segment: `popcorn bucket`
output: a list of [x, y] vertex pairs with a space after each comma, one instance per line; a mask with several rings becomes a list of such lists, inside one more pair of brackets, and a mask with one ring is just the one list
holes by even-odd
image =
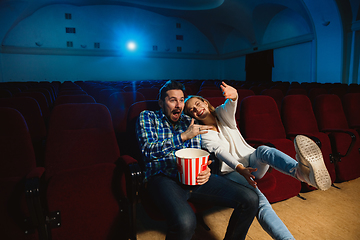
[[175, 152], [175, 154], [177, 161], [179, 180], [182, 183], [188, 185], [197, 185], [196, 178], [200, 172], [205, 170], [207, 166], [207, 162], [209, 157], [209, 153], [205, 150], [193, 148], [185, 148], [187, 149], [182, 149]]

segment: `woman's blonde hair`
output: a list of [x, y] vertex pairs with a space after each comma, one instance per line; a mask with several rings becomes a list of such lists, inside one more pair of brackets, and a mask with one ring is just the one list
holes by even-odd
[[189, 112], [188, 112], [186, 107], [187, 105], [188, 100], [193, 99], [191, 98], [196, 98], [202, 101], [207, 103], [208, 105], [209, 110], [212, 115], [217, 118], [217, 115], [215, 111], [215, 107], [211, 105], [211, 103], [206, 99], [200, 96], [193, 95], [189, 95], [185, 100], [185, 105], [184, 112], [185, 114], [190, 116]]

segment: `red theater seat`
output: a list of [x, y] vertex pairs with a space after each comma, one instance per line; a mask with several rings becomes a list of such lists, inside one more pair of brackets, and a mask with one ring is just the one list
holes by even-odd
[[54, 108], [50, 121], [45, 162], [45, 183], [47, 187], [46, 194], [48, 217], [52, 219], [50, 235], [52, 240], [75, 239], [118, 239], [122, 236], [128, 239], [129, 229], [128, 204], [124, 173], [129, 164], [136, 161], [128, 156], [121, 156], [118, 147], [109, 110], [105, 105], [94, 103], [74, 103], [72, 104], [60, 104]]
[[330, 138], [333, 152], [336, 169], [337, 181], [340, 182], [354, 179], [360, 176], [360, 154], [359, 150], [360, 146], [360, 140], [359, 135], [356, 130], [350, 128], [345, 115], [340, 98], [334, 94], [328, 94], [324, 95], [321, 95], [316, 98], [314, 104], [314, 110], [317, 121], [318, 122], [319, 130], [328, 134]]
[[38, 102], [34, 98], [28, 97], [13, 97], [11, 98], [6, 98], [0, 99], [0, 107], [9, 107], [17, 109], [23, 116], [28, 126], [35, 153], [36, 158], [39, 166], [43, 165], [44, 154], [45, 150], [45, 144], [47, 133], [45, 122], [40, 108]]
[[[330, 175], [332, 182], [334, 182], [336, 178], [335, 167], [332, 157], [332, 151], [330, 141], [328, 135], [324, 133], [319, 131], [317, 124], [316, 118], [313, 111], [312, 104], [310, 100], [307, 96], [303, 95], [291, 95], [284, 97], [282, 105], [282, 114], [281, 114], [287, 137], [293, 141], [296, 135], [305, 135], [313, 139], [318, 144], [321, 149], [323, 155], [324, 161]], [[312, 187], [305, 183], [302, 183], [302, 190], [305, 191], [316, 189]]]
[[36, 167], [36, 161], [29, 131], [24, 118], [18, 110], [12, 108], [0, 107], [0, 174], [0, 185], [1, 189], [0, 200], [0, 230], [2, 239], [13, 240], [26, 240], [45, 239], [46, 235], [44, 224], [45, 219], [39, 206], [38, 197], [33, 196], [38, 192], [39, 184], [39, 179], [42, 175], [44, 169], [40, 167]]
[[360, 134], [360, 92], [356, 93], [348, 93], [344, 95], [342, 100], [344, 112], [348, 122], [350, 128], [355, 129], [356, 129], [359, 134]]
[[[282, 123], [279, 111], [274, 99], [269, 96], [255, 95], [243, 99], [240, 108], [240, 119], [239, 123], [241, 132], [248, 143], [255, 147], [269, 143], [281, 151], [294, 158], [295, 158], [295, 148], [293, 142], [285, 137], [286, 135], [284, 127]], [[266, 181], [264, 186], [260, 181], [258, 184], [261, 190], [271, 203], [281, 201], [292, 197], [298, 195], [301, 189], [301, 182], [274, 169], [270, 172], [266, 173], [266, 175], [273, 175], [275, 180], [271, 185]]]
[[283, 101], [284, 96], [283, 92], [279, 89], [266, 89], [261, 92], [261, 95], [264, 95], [272, 97], [275, 101], [278, 107], [279, 111], [281, 111], [282, 99]]

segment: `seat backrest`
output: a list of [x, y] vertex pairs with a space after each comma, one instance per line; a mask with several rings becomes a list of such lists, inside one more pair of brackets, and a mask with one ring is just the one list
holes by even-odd
[[346, 119], [341, 100], [338, 95], [332, 94], [323, 94], [325, 95], [320, 95], [315, 98], [314, 105], [314, 110], [318, 125], [320, 131], [327, 129], [350, 129]]
[[284, 97], [282, 104], [281, 117], [282, 115], [283, 124], [287, 133], [301, 132], [302, 133], [312, 133], [319, 132], [316, 119], [313, 111], [312, 104], [309, 98], [305, 95], [289, 95]]
[[160, 88], [156, 87], [149, 87], [147, 88], [139, 88], [137, 91], [143, 94], [146, 100], [158, 100], [158, 96]]
[[46, 138], [46, 128], [45, 123], [40, 107], [38, 103], [34, 98], [28, 97], [14, 97], [10, 98], [4, 98], [0, 99], [0, 107], [9, 107], [17, 109], [23, 116], [26, 122], [29, 129], [30, 134], [33, 141], [38, 141], [42, 140]]
[[12, 97], [12, 93], [8, 90], [4, 88], [5, 89], [0, 89], [0, 98], [8, 98]]
[[224, 103], [226, 99], [223, 97], [207, 97], [206, 99], [209, 101], [212, 106], [216, 108], [218, 106], [219, 106]]
[[342, 100], [343, 106], [344, 111], [350, 127], [353, 128], [360, 128], [360, 92], [356, 93], [348, 93], [344, 95]]
[[286, 95], [307, 95], [307, 93], [306, 89], [302, 88], [289, 88], [286, 93]]
[[61, 95], [57, 97], [55, 101], [54, 106], [56, 106], [60, 104], [71, 103], [96, 103], [95, 99], [92, 96], [88, 95]]
[[313, 103], [316, 97], [323, 94], [328, 94], [328, 91], [324, 88], [317, 87], [315, 88], [316, 87], [309, 89], [308, 94], [308, 96], [311, 102]]
[[[36, 161], [29, 131], [24, 118], [19, 111], [13, 108], [0, 107], [0, 186], [1, 190], [0, 199], [0, 230], [2, 239], [23, 240], [34, 240], [39, 239], [38, 232], [28, 234], [24, 233], [27, 227], [24, 223], [25, 218], [30, 219], [26, 222], [31, 223], [29, 211], [25, 198], [25, 178], [32, 170], [36, 168]], [[28, 224], [29, 227], [33, 224]]]
[[38, 103], [42, 112], [43, 116], [46, 116], [48, 119], [50, 115], [50, 111], [49, 104], [45, 96], [42, 92], [22, 92], [14, 95], [16, 97], [31, 97], [35, 99]]
[[107, 107], [108, 107], [111, 113], [111, 115], [114, 127], [116, 133], [122, 133], [126, 131], [126, 125], [127, 113], [130, 106], [134, 103], [140, 101], [144, 101], [146, 100], [144, 96], [139, 92], [117, 92], [112, 94], [111, 94], [108, 99], [108, 103]]
[[52, 108], [54, 99], [53, 98], [52, 94], [50, 93], [49, 89], [43, 88], [30, 88], [24, 91], [25, 92], [40, 92], [44, 94], [50, 107], [51, 108]]
[[128, 147], [126, 149], [129, 151], [125, 154], [128, 154], [138, 160], [142, 160], [142, 156], [139, 150], [138, 146], [138, 142], [136, 132], [136, 124], [140, 113], [145, 110], [149, 110], [154, 111], [160, 109], [160, 107], [157, 100], [145, 100], [147, 101], [143, 101], [137, 102], [131, 105], [128, 112], [127, 119], [127, 126], [126, 133], [128, 139], [127, 140]]
[[272, 97], [275, 101], [278, 107], [279, 111], [281, 110], [282, 101], [284, 97], [284, 96], [283, 92], [279, 89], [273, 88], [275, 89], [266, 89], [261, 92], [261, 95], [266, 95]]
[[0, 161], [1, 165], [0, 170], [0, 178], [23, 177], [33, 169], [36, 165], [34, 151], [31, 140], [30, 134], [25, 120], [21, 113], [17, 110], [13, 108], [4, 107], [0, 107], [0, 153]]
[[240, 106], [240, 119], [239, 121], [240, 129], [245, 138], [270, 139], [281, 139], [286, 138], [286, 135], [284, 127], [282, 123], [279, 111], [277, 105], [272, 97], [263, 95], [257, 95], [253, 96], [250, 96], [243, 99]]
[[64, 89], [60, 90], [57, 96], [66, 95], [87, 95], [87, 94], [84, 90], [80, 89]]
[[49, 177], [60, 171], [68, 169], [87, 166], [106, 162], [113, 163], [119, 158], [120, 154], [115, 135], [109, 111], [105, 105], [96, 103], [75, 103], [71, 104], [60, 104], [54, 108], [50, 119], [45, 158], [46, 177]]
[[210, 97], [222, 97], [223, 95], [221, 90], [219, 89], [208, 89], [204, 88], [206, 89], [200, 89], [197, 94], [197, 95], [201, 96], [205, 98]]
[[107, 100], [108, 101], [110, 95], [116, 92], [120, 92], [120, 90], [113, 88], [104, 88], [106, 89], [101, 89], [99, 92], [94, 95], [96, 102], [101, 103], [106, 105], [108, 104]]

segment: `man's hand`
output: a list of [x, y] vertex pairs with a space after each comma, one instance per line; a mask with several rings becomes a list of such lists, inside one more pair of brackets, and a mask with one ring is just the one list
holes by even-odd
[[254, 180], [255, 178], [251, 173], [256, 171], [258, 170], [250, 167], [245, 168], [242, 164], [238, 164], [236, 167], [236, 171], [244, 177], [252, 187], [257, 188], [257, 184]]
[[211, 171], [209, 167], [208, 167], [212, 162], [210, 159], [207, 163], [207, 165], [206, 169], [198, 174], [197, 181], [198, 184], [201, 185], [205, 184], [209, 179], [209, 178], [211, 175]]
[[194, 124], [195, 119], [192, 119], [191, 122], [190, 126], [188, 128], [185, 132], [181, 133], [181, 138], [183, 142], [184, 142], [191, 139], [200, 134], [203, 134], [208, 132], [207, 130], [211, 129], [211, 127], [206, 125], [202, 125]]

